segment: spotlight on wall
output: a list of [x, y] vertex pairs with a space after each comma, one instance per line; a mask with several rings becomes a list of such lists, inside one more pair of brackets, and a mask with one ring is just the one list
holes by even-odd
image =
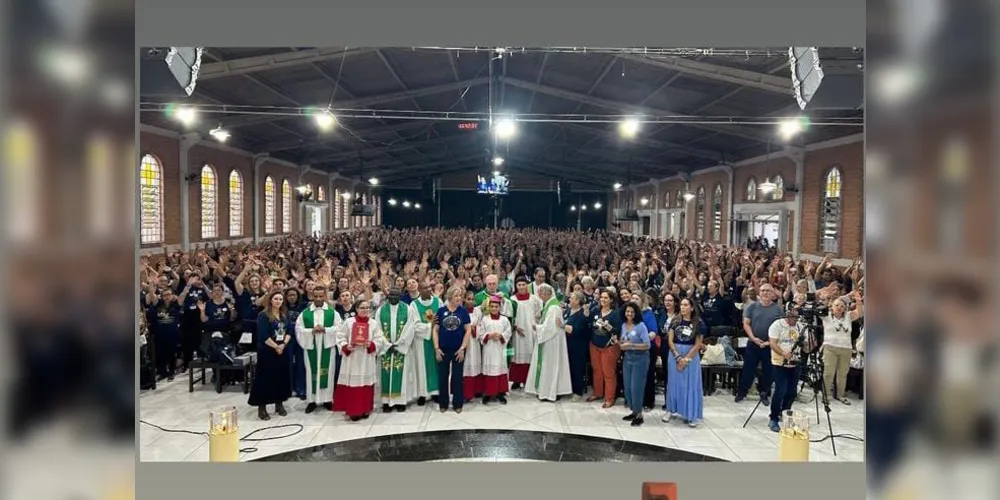
[[373, 186], [377, 186], [379, 183], [379, 179], [373, 177], [368, 180], [369, 184]]
[[224, 143], [232, 136], [227, 130], [223, 129], [220, 124], [220, 126], [210, 131], [209, 134], [218, 141]]
[[406, 208], [410, 208], [411, 204], [409, 201], [403, 201], [402, 204], [403, 207]]
[[640, 199], [640, 204], [643, 206], [645, 206], [649, 204], [649, 198], [645, 197], [644, 197]]
[[639, 130], [640, 126], [638, 119], [634, 118], [629, 118], [622, 121], [619, 125], [619, 132], [622, 137], [627, 138], [634, 138], [637, 134]]
[[503, 140], [509, 139], [516, 134], [516, 127], [515, 123], [512, 119], [506, 118], [496, 122], [494, 130], [497, 137]]
[[389, 198], [391, 199], [388, 199], [388, 204], [391, 206], [396, 206], [397, 204], [397, 200], [393, 198]]
[[328, 110], [323, 110], [314, 113], [313, 117], [318, 127], [323, 131], [327, 131], [333, 128], [336, 123], [336, 117]]

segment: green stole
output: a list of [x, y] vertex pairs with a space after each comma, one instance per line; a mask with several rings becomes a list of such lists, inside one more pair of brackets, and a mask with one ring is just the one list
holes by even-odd
[[[333, 353], [333, 346], [329, 346], [324, 343], [321, 348], [317, 349], [314, 342], [314, 348], [305, 350], [306, 355], [308, 356], [311, 373], [311, 383], [310, 394], [316, 394], [317, 390], [317, 386], [322, 389], [327, 389], [329, 386], [329, 369], [331, 357]], [[303, 320], [303, 324], [306, 330], [312, 330], [315, 325], [315, 319], [314, 310], [310, 307], [301, 313]], [[323, 308], [323, 328], [330, 329], [334, 327], [335, 316], [336, 312], [330, 308]], [[303, 335], [307, 333], [302, 332]]]
[[[389, 397], [398, 397], [402, 395], [402, 384], [404, 376], [404, 354], [393, 348], [382, 356], [381, 369], [381, 395]], [[394, 343], [398, 341], [408, 320], [408, 306], [401, 302], [394, 306], [388, 303], [380, 309], [379, 317], [380, 325], [390, 343]], [[397, 311], [395, 328], [393, 328], [391, 315], [393, 306]]]
[[[475, 297], [475, 306], [478, 307], [489, 300], [491, 296], [486, 290], [484, 290], [477, 293]], [[501, 296], [501, 298], [505, 299], [509, 298], [505, 292], [498, 290], [495, 295]]]
[[[423, 341], [427, 387], [426, 388], [429, 393], [439, 390], [439, 385], [437, 363], [437, 357], [432, 338]], [[435, 315], [440, 308], [440, 300], [436, 297], [432, 297], [430, 306], [424, 306], [419, 297], [413, 300], [419, 314], [419, 319], [422, 323], [427, 324], [426, 311], [431, 310]]]
[[[542, 369], [543, 353], [544, 344], [538, 343], [537, 345], [538, 349], [535, 378], [534, 382], [536, 390], [538, 390], [540, 383], [540, 378]], [[541, 315], [542, 324], [544, 324], [547, 312], [553, 307], [557, 307], [562, 303], [553, 296], [545, 305], [542, 310]]]

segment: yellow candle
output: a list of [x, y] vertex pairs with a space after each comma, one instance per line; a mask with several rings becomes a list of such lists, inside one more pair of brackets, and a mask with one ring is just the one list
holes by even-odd
[[790, 429], [782, 429], [779, 435], [779, 461], [786, 462], [809, 462], [809, 434], [805, 430], [788, 428]]
[[226, 432], [222, 432], [221, 428], [216, 431], [210, 432], [209, 437], [209, 460], [212, 462], [235, 462], [239, 461], [239, 437], [237, 431], [230, 429]]

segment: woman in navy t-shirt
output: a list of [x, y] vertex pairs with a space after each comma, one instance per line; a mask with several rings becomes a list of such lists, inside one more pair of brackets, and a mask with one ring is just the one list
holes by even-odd
[[447, 411], [449, 403], [449, 388], [452, 398], [452, 406], [457, 413], [461, 413], [464, 400], [463, 388], [464, 363], [465, 355], [471, 334], [471, 318], [462, 303], [465, 291], [458, 287], [453, 287], [447, 292], [448, 302], [438, 310], [433, 328], [433, 338], [438, 364], [439, 393], [438, 400], [441, 412]]

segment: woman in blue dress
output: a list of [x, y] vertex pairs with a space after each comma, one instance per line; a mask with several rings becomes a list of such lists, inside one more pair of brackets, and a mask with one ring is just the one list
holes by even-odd
[[[669, 347], [668, 334], [672, 321], [679, 313], [679, 298], [675, 294], [668, 292], [664, 292], [660, 306], [656, 310], [656, 317], [659, 328], [655, 340], [655, 345], [658, 352], [663, 361], [662, 363], [663, 371], [662, 375], [664, 380], [665, 388], [669, 388], [670, 370], [668, 366], [668, 360], [671, 356], [671, 351]], [[664, 400], [663, 410], [667, 411], [666, 398]]]
[[658, 355], [654, 342], [655, 336], [658, 329], [658, 324], [654, 309], [656, 305], [655, 296], [651, 290], [642, 295], [636, 294], [632, 296], [640, 298], [637, 302], [642, 309], [642, 320], [647, 329], [651, 344], [648, 353], [650, 361], [646, 376], [646, 381], [644, 389], [643, 404], [644, 409], [651, 410], [655, 407], [656, 363]]
[[257, 364], [248, 404], [258, 408], [258, 417], [265, 421], [270, 419], [266, 406], [274, 403], [276, 413], [280, 416], [288, 415], [283, 403], [291, 397], [291, 353], [289, 347], [292, 342], [293, 325], [289, 320], [289, 315], [285, 305], [283, 291], [277, 290], [268, 294], [266, 309], [259, 314], [257, 328], [258, 337], [257, 348]]
[[670, 374], [667, 391], [667, 409], [662, 421], [668, 422], [678, 415], [691, 427], [696, 427], [703, 416], [703, 393], [700, 363], [700, 351], [704, 337], [707, 333], [708, 329], [698, 315], [693, 303], [693, 299], [684, 298], [680, 300], [679, 314], [672, 320], [667, 339], [669, 352], [667, 363]]
[[564, 326], [567, 336], [568, 355], [570, 367], [571, 383], [573, 394], [572, 400], [577, 401], [581, 400], [586, 390], [584, 379], [591, 340], [589, 320], [582, 309], [586, 299], [582, 292], [576, 291], [569, 295], [569, 306], [564, 311]]

